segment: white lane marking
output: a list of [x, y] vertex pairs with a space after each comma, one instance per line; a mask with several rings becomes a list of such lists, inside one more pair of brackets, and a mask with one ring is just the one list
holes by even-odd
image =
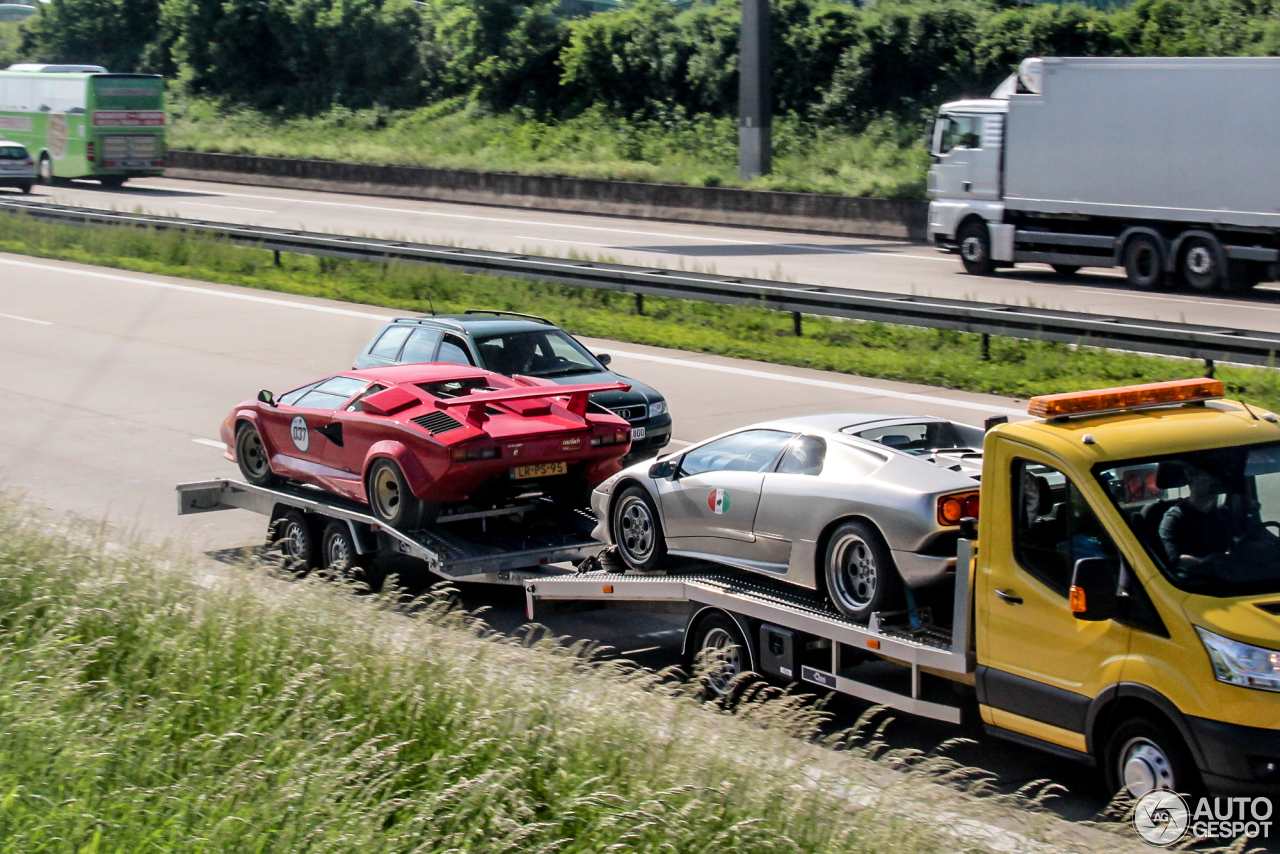
[[574, 245], [586, 245], [607, 248], [614, 248], [621, 249], [629, 247], [621, 247], [614, 244], [609, 244], [595, 243], [578, 240], [566, 240], [541, 237], [521, 236], [515, 236], [514, 239], [523, 240], [533, 240], [541, 242], [549, 242], [564, 243]]
[[0, 314], [0, 317], [8, 319], [30, 323], [40, 325], [53, 325], [52, 322], [10, 314]]
[[97, 279], [135, 284], [182, 292], [193, 293], [285, 307], [296, 308], [324, 313], [386, 321], [392, 320], [395, 316], [318, 305], [200, 287], [190, 286], [85, 270], [0, 258], [0, 263], [29, 269], [50, 270]]
[[1156, 300], [1164, 302], [1177, 303], [1184, 303], [1210, 307], [1243, 308], [1249, 311], [1259, 310], [1266, 311], [1280, 311], [1280, 308], [1238, 303], [1190, 299], [1137, 294], [1127, 294], [1125, 295], [1138, 299]]
[[[598, 231], [652, 237], [693, 240], [714, 243], [806, 249], [811, 251], [815, 248], [840, 254], [874, 254], [897, 258], [916, 259], [955, 263], [954, 259], [944, 258], [922, 254], [918, 255], [872, 248], [862, 249], [846, 249], [817, 244], [802, 245], [683, 234], [665, 233], [580, 224], [547, 222], [390, 207], [347, 202], [338, 202], [313, 199], [297, 199], [221, 191], [215, 195], [224, 197], [266, 200], [288, 203], [320, 205], [452, 219], [535, 226], [539, 227]], [[149, 187], [153, 189], [170, 189], [163, 187]], [[147, 189], [147, 185], [137, 185]]]
[[276, 213], [277, 211], [270, 209], [261, 209], [211, 204], [205, 203], [187, 202], [183, 201], [182, 204], [193, 206], [201, 206], [211, 208], [229, 210], [235, 210], [268, 213]]
[[191, 442], [219, 449], [225, 451], [226, 447], [225, 443], [220, 441], [202, 438], [192, 438]]
[[610, 347], [610, 355], [675, 366], [828, 389], [852, 393], [906, 400], [988, 413], [1025, 417], [1027, 411], [942, 397], [804, 377], [800, 377], [752, 369], [721, 365], [619, 350]]

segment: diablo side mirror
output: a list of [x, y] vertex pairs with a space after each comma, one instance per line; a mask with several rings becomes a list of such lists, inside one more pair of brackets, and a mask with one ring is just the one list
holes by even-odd
[[676, 472], [676, 467], [671, 460], [665, 460], [654, 464], [649, 468], [648, 475], [654, 479], [673, 479]]
[[1104, 558], [1085, 558], [1077, 561], [1074, 568], [1069, 595], [1069, 605], [1074, 616], [1080, 620], [1093, 622], [1111, 619], [1119, 612], [1118, 581], [1117, 571], [1112, 561]]
[[270, 406], [274, 406], [276, 405], [273, 394], [268, 390], [264, 389], [259, 391], [257, 396], [257, 400]]

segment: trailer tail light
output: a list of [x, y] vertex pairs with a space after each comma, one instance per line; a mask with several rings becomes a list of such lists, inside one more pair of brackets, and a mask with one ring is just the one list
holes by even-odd
[[980, 509], [980, 492], [974, 491], [949, 495], [940, 497], [937, 504], [937, 519], [940, 525], [951, 526], [958, 525], [963, 518], [978, 518]]
[[488, 460], [500, 457], [500, 449], [496, 446], [473, 446], [458, 446], [451, 450], [451, 459], [456, 462]]
[[1078, 586], [1072, 586], [1069, 591], [1069, 605], [1070, 609], [1073, 614], [1082, 614], [1087, 612], [1087, 599], [1085, 590]]
[[86, 143], [85, 153], [86, 161], [90, 163], [96, 162], [96, 144], [92, 140]]
[[1028, 407], [1029, 414], [1046, 418], [1065, 418], [1073, 415], [1094, 414], [1180, 403], [1198, 402], [1225, 397], [1225, 390], [1221, 381], [1212, 379], [1190, 379], [1113, 388], [1034, 397], [1030, 399]]
[[596, 447], [604, 445], [613, 445], [626, 443], [630, 438], [630, 428], [616, 431], [595, 436], [591, 439], [591, 446]]

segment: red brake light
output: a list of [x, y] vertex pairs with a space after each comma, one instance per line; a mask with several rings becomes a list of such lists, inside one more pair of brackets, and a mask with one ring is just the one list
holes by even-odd
[[980, 495], [977, 491], [973, 492], [955, 494], [939, 497], [937, 505], [937, 519], [939, 524], [949, 526], [958, 525], [962, 519], [967, 517], [978, 518], [980, 506]]
[[96, 162], [96, 144], [92, 141], [86, 142], [86, 161], [91, 163]]
[[461, 445], [453, 448], [451, 452], [451, 459], [456, 462], [494, 459], [500, 457], [500, 449], [496, 446]]
[[596, 447], [603, 445], [623, 444], [630, 440], [630, 429], [625, 429], [594, 436], [591, 440], [591, 446]]

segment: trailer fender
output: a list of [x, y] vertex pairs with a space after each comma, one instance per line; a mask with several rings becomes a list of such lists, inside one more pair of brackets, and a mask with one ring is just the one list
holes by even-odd
[[1143, 226], [1134, 226], [1124, 230], [1115, 242], [1115, 248], [1113, 252], [1113, 266], [1124, 267], [1123, 257], [1128, 241], [1135, 235], [1141, 233], [1151, 236], [1161, 248], [1163, 265], [1165, 272], [1173, 272], [1175, 255], [1171, 250], [1168, 239], [1158, 231], [1152, 228]]
[[398, 465], [414, 495], [421, 499], [432, 479], [419, 459], [401, 442], [391, 439], [375, 442], [367, 452], [362, 470], [366, 478], [372, 464], [379, 458], [389, 458]]
[[687, 666], [691, 666], [698, 650], [693, 649], [693, 638], [701, 622], [713, 614], [723, 615], [735, 623], [746, 640], [746, 651], [749, 669], [753, 673], [759, 673], [756, 651], [753, 644], [752, 630], [746, 618], [724, 609], [712, 606], [703, 606], [692, 614], [687, 624], [682, 642], [682, 657]]

